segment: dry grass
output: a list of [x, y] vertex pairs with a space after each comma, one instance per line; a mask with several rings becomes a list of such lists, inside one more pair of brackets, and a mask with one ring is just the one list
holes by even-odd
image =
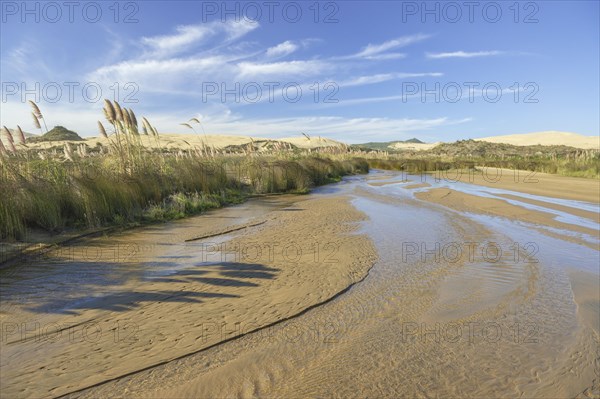
[[[287, 192], [304, 193], [314, 186], [338, 180], [345, 174], [368, 172], [367, 161], [352, 158], [344, 147], [302, 151], [277, 141], [261, 153], [252, 144], [227, 151], [206, 145], [198, 146], [189, 145], [171, 148], [161, 145], [159, 133], [146, 117], [141, 118], [141, 128], [134, 110], [121, 107], [118, 103], [105, 100], [103, 111], [108, 127], [98, 120], [98, 129], [106, 144], [93, 147], [83, 144], [62, 143], [46, 149], [24, 147], [17, 151], [10, 130], [3, 128], [10, 148], [0, 147], [0, 238], [13, 240], [26, 238], [30, 229], [36, 228], [48, 231], [173, 219], [232, 203], [237, 203], [254, 194]], [[41, 113], [39, 107], [32, 105], [34, 116], [39, 123]], [[194, 117], [191, 122], [200, 124]]]

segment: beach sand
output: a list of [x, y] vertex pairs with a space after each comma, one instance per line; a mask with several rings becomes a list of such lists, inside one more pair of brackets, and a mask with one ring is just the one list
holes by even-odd
[[[187, 355], [225, 340], [293, 316], [310, 307], [326, 301], [364, 277], [376, 259], [375, 251], [368, 237], [355, 233], [364, 216], [350, 205], [347, 197], [316, 199], [297, 197], [292, 205], [276, 211], [242, 229], [222, 247], [215, 246], [220, 237], [207, 238], [210, 247], [201, 247], [206, 241], [186, 241], [239, 227], [225, 225], [227, 210], [220, 210], [216, 223], [211, 220], [211, 214], [185, 220], [182, 228], [172, 228], [179, 223], [157, 226], [84, 241], [68, 250], [71, 259], [65, 260], [66, 248], [45, 257], [49, 267], [58, 267], [65, 262], [82, 270], [70, 270], [74, 274], [96, 267], [115, 267], [115, 262], [131, 268], [112, 286], [100, 289], [91, 282], [80, 304], [66, 295], [55, 300], [72, 304], [64, 309], [51, 301], [35, 307], [17, 305], [2, 314], [2, 326], [15, 326], [16, 330], [6, 330], [1, 343], [2, 397], [55, 397]], [[140, 277], [136, 264], [155, 262], [157, 267], [184, 264], [188, 266], [173, 273], [146, 279]], [[120, 243], [128, 244], [115, 259], [115, 251], [105, 250], [91, 262], [80, 254], [98, 253], [98, 248], [110, 249]], [[170, 255], [164, 252], [165, 245], [180, 249]], [[19, 329], [22, 324], [30, 329], [26, 333]], [[138, 249], [128, 252], [129, 245]], [[67, 334], [67, 326], [73, 326]]]
[[552, 198], [558, 198], [596, 203], [600, 203], [600, 179], [572, 177], [537, 172], [487, 167], [477, 167], [476, 170], [457, 170], [441, 171], [421, 176], [422, 181], [430, 177], [443, 180], [451, 183], [456, 181], [466, 183], [474, 184], [487, 187], [503, 189]]
[[[435, 188], [418, 180], [401, 185], [405, 190], [417, 190], [413, 199], [383, 195], [380, 191], [389, 188], [384, 176], [367, 180], [361, 189], [350, 192], [365, 200], [374, 200], [378, 207], [412, 208], [407, 220], [383, 215], [381, 243], [374, 243], [359, 228], [366, 217], [350, 203], [351, 195], [280, 196], [260, 200], [281, 204], [240, 220], [237, 207], [212, 211], [200, 216], [86, 240], [48, 254], [37, 268], [64, 268], [65, 276], [83, 274], [79, 296], [54, 293], [52, 300], [38, 299], [37, 306], [15, 303], [0, 314], [4, 328], [1, 343], [2, 397], [55, 397], [94, 386], [84, 394], [98, 398], [98, 393], [142, 397], [197, 397], [207, 392], [217, 395], [231, 388], [250, 398], [263, 391], [278, 396], [299, 396], [298, 386], [310, 392], [347, 392], [358, 381], [366, 390], [354, 393], [364, 397], [393, 388], [408, 395], [422, 389], [427, 395], [508, 392], [513, 396], [525, 392], [566, 397], [591, 386], [582, 395], [594, 394], [593, 346], [597, 344], [599, 299], [597, 274], [569, 269], [567, 287], [542, 265], [526, 262], [486, 265], [468, 263], [402, 262], [400, 240], [419, 240], [419, 232], [437, 231], [454, 242], [505, 240], [507, 247], [512, 243], [470, 216], [479, 214], [526, 223], [555, 238], [598, 251], [598, 247], [575, 236], [546, 229], [597, 236], [598, 231], [585, 226], [559, 221], [551, 214], [508, 203], [509, 198], [545, 206], [597, 222], [597, 213], [552, 203], [553, 197], [600, 203], [593, 180], [539, 174], [537, 184], [513, 180], [513, 173], [494, 182], [475, 176], [472, 183], [512, 190], [516, 193], [490, 199], [448, 188]], [[521, 346], [507, 343], [474, 346], [466, 343], [410, 344], [398, 340], [400, 322], [449, 323], [482, 320], [512, 325], [516, 322], [544, 325], [544, 345]], [[334, 345], [312, 342], [304, 347], [293, 339], [296, 330], [287, 325], [282, 336], [256, 338], [250, 332], [296, 320], [299, 314], [317, 318], [321, 309], [324, 314], [315, 324], [328, 327], [330, 318], [337, 317], [346, 329], [346, 340]], [[366, 298], [357, 311], [344, 301], [346, 288], [366, 277], [373, 264], [384, 254], [389, 268], [362, 290]], [[110, 285], [86, 280], [87, 271], [109, 268]], [[576, 313], [583, 326], [570, 334], [569, 315]], [[513, 361], [521, 361], [523, 376], [509, 376]], [[337, 296], [341, 301], [332, 310], [321, 304]], [[448, 379], [442, 383], [427, 371], [432, 367]], [[547, 196], [543, 201], [519, 196], [519, 192]], [[97, 253], [97, 248], [108, 249], [92, 260], [81, 254]], [[376, 244], [391, 251], [377, 254]], [[205, 349], [224, 353], [204, 355]], [[435, 211], [436, 220], [425, 217]]]

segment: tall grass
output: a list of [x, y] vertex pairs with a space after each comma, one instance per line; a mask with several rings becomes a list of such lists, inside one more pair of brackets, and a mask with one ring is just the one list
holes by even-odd
[[247, 157], [225, 156], [208, 159], [149, 153], [145, 152], [136, 159], [136, 167], [123, 170], [119, 156], [107, 155], [91, 158], [75, 158], [73, 162], [51, 159], [0, 158], [0, 234], [1, 238], [20, 239], [25, 237], [29, 228], [34, 227], [55, 232], [68, 227], [89, 227], [178, 218], [230, 203], [236, 203], [253, 194], [290, 192], [304, 193], [314, 186], [338, 180], [342, 175], [368, 172], [367, 162], [361, 159], [335, 160], [319, 156], [307, 156], [294, 159], [282, 159], [275, 156]]
[[370, 167], [385, 169], [405, 170], [409, 168], [418, 172], [470, 167], [477, 166], [524, 170], [568, 176], [591, 178], [600, 178], [600, 149], [581, 149], [565, 146], [517, 146], [500, 143], [492, 143], [469, 140], [463, 140], [452, 143], [443, 143], [429, 150], [421, 151], [407, 151], [392, 153], [384, 151], [371, 151], [362, 155], [369, 159]]

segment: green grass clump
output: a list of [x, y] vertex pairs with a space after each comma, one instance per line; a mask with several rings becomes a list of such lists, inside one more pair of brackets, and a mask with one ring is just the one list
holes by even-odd
[[226, 156], [211, 158], [184, 157], [146, 152], [135, 158], [135, 167], [124, 168], [120, 158], [114, 155], [78, 158], [68, 162], [57, 159], [35, 160], [16, 157], [0, 158], [0, 238], [21, 239], [25, 237], [29, 228], [40, 228], [53, 233], [68, 228], [84, 228], [176, 219], [226, 205], [240, 202], [254, 194], [283, 193], [306, 193], [312, 187], [339, 180], [343, 175], [368, 172], [368, 163], [361, 159], [347, 159], [337, 160], [313, 155], [284, 158], [269, 155], [252, 157]]
[[56, 141], [84, 141], [77, 133], [70, 130], [62, 126], [56, 126], [46, 133], [38, 137], [36, 136], [27, 138], [27, 142], [33, 142]]

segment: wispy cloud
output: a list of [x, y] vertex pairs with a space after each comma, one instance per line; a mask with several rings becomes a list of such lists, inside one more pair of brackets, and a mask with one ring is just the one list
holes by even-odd
[[401, 139], [405, 133], [428, 130], [470, 122], [472, 118], [454, 119], [444, 117], [425, 119], [403, 118], [351, 118], [336, 116], [307, 116], [299, 117], [258, 119], [238, 118], [230, 114], [225, 117], [219, 116], [215, 118], [208, 116], [204, 118], [208, 133], [212, 131], [222, 133], [260, 136], [281, 137], [293, 135], [298, 135], [303, 131], [316, 135], [342, 140], [348, 142], [357, 142], [364, 141], [365, 137], [369, 136], [378, 140], [384, 140]]
[[370, 75], [364, 76], [360, 76], [338, 82], [339, 86], [347, 86], [345, 87], [373, 84], [384, 82], [391, 80], [400, 79], [423, 77], [438, 77], [443, 76], [444, 73], [434, 72], [432, 73], [391, 73]]
[[[407, 46], [424, 40], [430, 37], [431, 35], [421, 34], [404, 36], [378, 44], [370, 44], [363, 48], [360, 52], [356, 53], [353, 57], [360, 58], [374, 59], [381, 58], [384, 52], [390, 50]], [[404, 55], [400, 53], [390, 53], [397, 58]], [[391, 55], [388, 52], [388, 57]]]
[[43, 76], [53, 76], [52, 72], [44, 60], [44, 58], [38, 55], [42, 53], [43, 47], [39, 42], [31, 39], [25, 39], [14, 48], [8, 52], [7, 56], [2, 58], [0, 62], [4, 70], [12, 70], [19, 78], [39, 81]]
[[266, 52], [266, 56], [270, 58], [274, 58], [281, 57], [288, 55], [296, 51], [300, 47], [293, 42], [288, 40], [273, 47], [268, 48]]
[[236, 66], [239, 72], [238, 77], [243, 78], [270, 77], [271, 79], [285, 77], [292, 78], [306, 76], [313, 76], [321, 74], [333, 68], [333, 64], [318, 60], [297, 60], [295, 61], [264, 63], [242, 62]]
[[235, 40], [245, 35], [259, 27], [258, 23], [244, 20], [223, 22], [217, 21], [205, 24], [179, 26], [175, 28], [176, 33], [169, 35], [146, 37], [141, 38], [141, 44], [149, 49], [152, 56], [168, 56], [184, 52], [206, 43], [209, 39], [219, 35], [223, 36], [222, 41], [226, 42]]
[[493, 50], [495, 51], [483, 51], [473, 52], [457, 51], [453, 52], [431, 53], [426, 53], [427, 58], [433, 59], [452, 58], [466, 58], [483, 57], [501, 55], [505, 53], [502, 51]]

